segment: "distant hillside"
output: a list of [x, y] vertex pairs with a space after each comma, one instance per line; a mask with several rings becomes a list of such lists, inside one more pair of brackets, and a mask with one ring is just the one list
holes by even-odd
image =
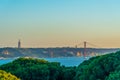
[[[27, 57], [25, 56], [30, 57], [68, 57], [79, 56], [83, 55], [83, 53], [84, 49], [82, 48], [19, 48], [21, 49], [15, 48], [0, 48], [0, 57], [8, 58], [19, 57]], [[118, 51], [120, 49], [107, 49], [101, 48], [103, 49], [88, 48], [87, 51], [87, 55], [90, 55], [92, 53], [102, 54], [105, 53], [109, 53]], [[77, 54], [78, 53], [80, 54]]]

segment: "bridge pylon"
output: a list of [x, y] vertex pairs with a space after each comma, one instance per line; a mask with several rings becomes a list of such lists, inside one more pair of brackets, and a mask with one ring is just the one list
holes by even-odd
[[84, 43], [84, 49], [83, 56], [86, 57], [87, 51], [86, 50], [87, 46], [87, 42], [85, 40]]

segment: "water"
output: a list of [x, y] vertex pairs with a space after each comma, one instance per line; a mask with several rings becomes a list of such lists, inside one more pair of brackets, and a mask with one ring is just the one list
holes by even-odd
[[0, 65], [8, 63], [13, 61], [15, 59], [0, 59]]
[[[83, 57], [65, 57], [61, 58], [41, 58], [44, 59], [50, 62], [60, 62], [62, 64], [60, 65], [71, 66], [77, 66], [85, 60], [85, 58]], [[0, 65], [8, 63], [14, 61], [12, 60], [16, 60], [12, 58], [10, 59], [0, 59]]]
[[47, 60], [51, 62], [60, 62], [62, 64], [60, 65], [71, 66], [77, 66], [85, 60], [85, 58], [83, 57], [64, 57], [62, 58], [48, 58], [44, 59]]

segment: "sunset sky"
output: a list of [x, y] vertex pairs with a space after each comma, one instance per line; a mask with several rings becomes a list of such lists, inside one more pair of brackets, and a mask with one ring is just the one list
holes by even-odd
[[94, 44], [102, 47], [106, 47], [110, 48], [120, 47], [120, 0], [0, 0], [0, 47], [16, 47], [17, 45], [18, 40], [21, 39], [22, 45], [22, 47], [69, 47], [67, 46], [73, 47], [77, 44], [78, 44], [84, 41], [87, 41]]

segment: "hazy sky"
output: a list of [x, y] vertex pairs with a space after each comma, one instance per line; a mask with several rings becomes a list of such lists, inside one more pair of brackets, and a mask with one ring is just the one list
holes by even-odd
[[47, 47], [74, 46], [84, 41], [87, 41], [100, 46], [103, 47], [120, 47], [120, 0], [0, 0], [0, 47], [4, 47], [9, 46], [13, 47], [17, 46], [18, 39], [21, 39], [22, 45], [24, 47]]

